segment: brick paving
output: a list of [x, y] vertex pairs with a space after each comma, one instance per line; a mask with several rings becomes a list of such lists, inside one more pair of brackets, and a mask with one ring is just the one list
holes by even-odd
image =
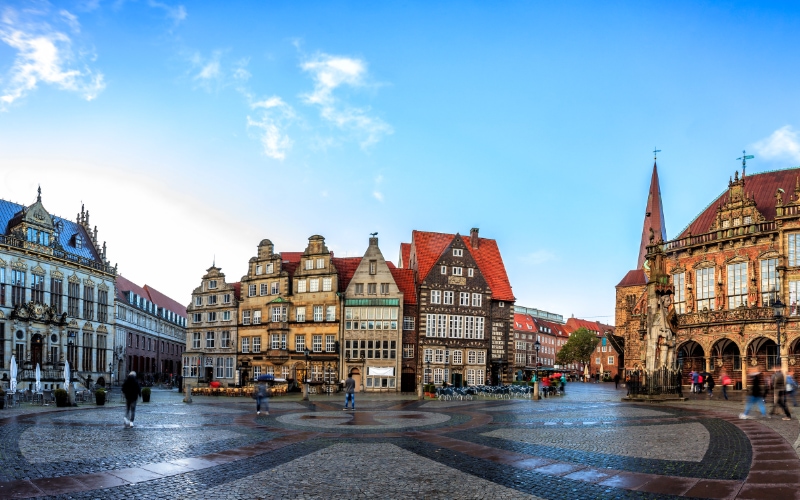
[[402, 395], [357, 395], [357, 412], [341, 410], [340, 396], [314, 396], [307, 403], [292, 395], [271, 400], [269, 414], [256, 415], [252, 399], [196, 396], [192, 404], [184, 404], [179, 393], [154, 390], [152, 403], [138, 405], [135, 428], [123, 428], [121, 404], [63, 409], [26, 406], [0, 411], [0, 498], [308, 498], [541, 498], [545, 499], [620, 498], [759, 498], [800, 500], [800, 421], [775, 419], [738, 419], [743, 402], [692, 397], [687, 402], [649, 405], [623, 403], [611, 384], [570, 384], [567, 396], [535, 400], [420, 401]]

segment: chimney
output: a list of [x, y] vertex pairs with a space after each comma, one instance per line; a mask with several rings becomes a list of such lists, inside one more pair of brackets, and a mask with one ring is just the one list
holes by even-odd
[[470, 243], [472, 247], [472, 248], [476, 249], [478, 248], [479, 240], [478, 234], [480, 229], [476, 228], [472, 228], [470, 231]]

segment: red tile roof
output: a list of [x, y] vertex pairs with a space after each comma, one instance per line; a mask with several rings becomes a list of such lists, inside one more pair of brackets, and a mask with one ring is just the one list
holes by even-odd
[[628, 272], [622, 280], [616, 287], [621, 287], [639, 285], [643, 285], [647, 284], [647, 278], [643, 269], [636, 269]]
[[280, 252], [281, 257], [282, 261], [287, 262], [285, 261], [294, 262], [300, 262], [303, 252]]
[[234, 289], [234, 294], [236, 301], [241, 300], [241, 282], [236, 282], [232, 284], [232, 285]]
[[[779, 187], [785, 191], [784, 198], [784, 203], [788, 203], [794, 191], [800, 172], [800, 168], [792, 168], [784, 170], [765, 172], [752, 175], [747, 175], [745, 179], [744, 190], [747, 196], [755, 199], [757, 209], [765, 218], [767, 222], [775, 219], [776, 212], [775, 207], [775, 194]], [[719, 196], [682, 231], [678, 238], [687, 237], [689, 230], [694, 235], [708, 232], [716, 216], [717, 209], [721, 204], [729, 202], [729, 190], [727, 189]]]
[[411, 247], [411, 243], [401, 243], [399, 261], [399, 268], [409, 268], [409, 263]]
[[515, 313], [514, 329], [520, 332], [531, 333], [538, 333], [538, 325], [533, 317], [525, 314]]
[[187, 317], [186, 307], [180, 304], [176, 301], [146, 284], [144, 288], [148, 291], [151, 302], [176, 314], [185, 318]]
[[[461, 236], [467, 249], [473, 256], [481, 272], [492, 290], [492, 298], [496, 300], [509, 301], [515, 300], [512, 290], [497, 243], [494, 239], [480, 238], [476, 249], [471, 246], [469, 237]], [[416, 258], [416, 267], [419, 279], [424, 280], [427, 276], [441, 255], [454, 239], [456, 235], [419, 231], [412, 231], [412, 250]]]
[[[128, 303], [128, 299], [125, 295], [125, 292], [132, 292], [141, 297], [150, 300], [147, 291], [143, 288], [120, 275], [117, 275], [116, 282], [117, 299]], [[183, 307], [184, 315], [187, 308]]]
[[566, 330], [565, 325], [558, 323], [543, 320], [539, 320], [542, 324], [549, 327], [553, 331], [556, 336], [563, 337], [568, 337], [569, 335], [568, 331]]
[[352, 279], [363, 257], [349, 257], [347, 258], [331, 258], [332, 262], [338, 273], [338, 283], [340, 292], [344, 292]]
[[[404, 295], [404, 304], [417, 304], [416, 292], [416, 288], [414, 280], [414, 274], [413, 270], [407, 269], [399, 269], [391, 265], [390, 270], [399, 289]], [[391, 264], [389, 261], [387, 264]]]
[[607, 325], [596, 321], [592, 321], [575, 318], [568, 318], [566, 325], [566, 331], [570, 334], [582, 327], [586, 328], [591, 331], [597, 332], [597, 336], [603, 336], [606, 331], [611, 330], [613, 334], [616, 328], [611, 325]]

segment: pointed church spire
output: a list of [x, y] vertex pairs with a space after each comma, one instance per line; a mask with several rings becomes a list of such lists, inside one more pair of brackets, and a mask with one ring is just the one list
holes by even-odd
[[647, 245], [650, 245], [650, 238], [652, 233], [655, 240], [667, 241], [664, 218], [657, 167], [657, 163], [654, 163], [650, 186], [646, 208], [637, 266], [637, 269], [641, 269], [644, 263], [647, 252]]

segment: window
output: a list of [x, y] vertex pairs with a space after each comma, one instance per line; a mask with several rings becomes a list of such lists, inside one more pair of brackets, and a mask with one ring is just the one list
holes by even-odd
[[363, 283], [358, 283], [356, 284], [355, 285], [355, 294], [362, 295], [364, 292], [364, 287]]
[[300, 293], [305, 293], [306, 291], [306, 279], [302, 279], [297, 281], [297, 292]]
[[287, 322], [287, 308], [284, 304], [283, 306], [274, 306], [271, 308], [272, 318], [272, 322]]
[[428, 362], [432, 362], [433, 360], [433, 349], [424, 349], [424, 355], [423, 362], [427, 363]]
[[697, 311], [702, 311], [703, 309], [714, 310], [714, 273], [715, 269], [711, 267], [696, 270], [697, 300]]
[[601, 357], [600, 359], [600, 357], [596, 357], [595, 360], [595, 364], [600, 364]]
[[451, 354], [452, 363], [456, 365], [460, 365], [463, 364], [462, 354], [462, 350], [453, 350]]
[[437, 290], [431, 290], [431, 304], [440, 304], [441, 302], [441, 291]]
[[200, 313], [193, 313], [193, 321], [194, 323], [198, 323], [202, 321], [202, 314]]
[[317, 258], [316, 261], [316, 268], [319, 269], [324, 269], [325, 265], [325, 261], [324, 258]]
[[319, 280], [316, 278], [314, 278], [309, 280], [309, 291], [312, 292], [318, 292], [319, 290]]
[[326, 292], [327, 291], [328, 292], [332, 290], [332, 278], [328, 277], [326, 277], [322, 279], [323, 283], [322, 291]]
[[215, 333], [213, 332], [207, 332], [206, 337], [206, 349], [210, 349], [215, 347]]
[[367, 284], [367, 293], [370, 295], [375, 295], [377, 292], [377, 285], [374, 283], [371, 283]]
[[207, 314], [208, 318], [208, 322], [213, 322], [217, 321], [217, 313], [215, 312], [210, 312]]
[[386, 295], [389, 294], [389, 284], [387, 283], [381, 283], [380, 286], [380, 292], [382, 295]]
[[234, 375], [234, 369], [233, 371], [234, 363], [234, 358], [232, 357], [229, 357], [225, 358], [225, 378], [232, 379]]
[[485, 317], [475, 317], [475, 339], [484, 339], [484, 329]]
[[728, 308], [733, 309], [747, 304], [747, 263], [736, 263], [727, 265], [728, 283]]
[[83, 319], [92, 320], [94, 319], [94, 286], [84, 286], [83, 311]]
[[333, 353], [336, 352], [336, 345], [335, 336], [333, 335], [326, 335], [326, 340], [325, 351], [329, 353]]
[[676, 314], [683, 314], [686, 312], [685, 307], [685, 296], [684, 291], [685, 273], [677, 273], [673, 275], [674, 296], [673, 301]]
[[[50, 297], [50, 304], [58, 314], [62, 314], [63, 304], [63, 279], [51, 278]], [[3, 284], [0, 284], [0, 305], [4, 305], [5, 292]], [[5, 283], [5, 278], [4, 274], [5, 269], [0, 272], [0, 283]], [[53, 360], [54, 363], [57, 360]]]
[[424, 373], [424, 379], [423, 383], [427, 384], [431, 383], [432, 375], [432, 370], [429, 368], [425, 368]]
[[744, 216], [744, 224], [747, 225], [752, 223], [752, 216], [747, 215], [749, 216]]
[[434, 383], [437, 384], [442, 384], [444, 377], [444, 370], [441, 368], [434, 368]]
[[267, 295], [268, 291], [268, 285], [264, 283], [260, 284], [260, 295], [262, 296]]
[[473, 293], [472, 296], [472, 306], [475, 307], [481, 307], [482, 305], [482, 294], [478, 293]]
[[454, 292], [452, 291], [444, 291], [444, 295], [443, 293], [444, 298], [443, 303], [446, 305], [452, 305], [454, 302]]
[[306, 316], [305, 312], [305, 307], [297, 307], [295, 311], [296, 313], [296, 321], [299, 322], [305, 322], [305, 316]]
[[416, 347], [412, 344], [404, 344], [403, 347], [403, 358], [407, 358], [406, 359], [415, 357], [414, 356], [414, 347]]
[[276, 295], [280, 293], [279, 288], [279, 282], [272, 282], [270, 285], [270, 294], [272, 295]]
[[444, 363], [444, 350], [442, 349], [435, 349], [434, 352], [434, 363]]
[[453, 249], [453, 256], [458, 257], [462, 257], [463, 255], [463, 249]]
[[486, 352], [484, 351], [476, 351], [477, 359], [477, 364], [484, 365], [486, 362]]
[[313, 305], [313, 319], [316, 323], [317, 322], [323, 321], [323, 306], [319, 305], [315, 305], [314, 307]]
[[730, 220], [726, 220], [728, 219], [722, 221], [722, 225], [723, 229], [731, 227], [730, 226]]
[[[194, 332], [193, 335], [193, 341], [192, 343], [193, 349], [200, 349], [201, 337], [201, 333], [199, 332]], [[137, 348], [138, 346], [138, 335], [137, 337]]]
[[322, 352], [322, 335], [313, 335], [312, 338], [312, 351], [316, 353], [321, 352]]
[[403, 318], [403, 330], [414, 330], [415, 322], [415, 317], [405, 316]]
[[295, 338], [295, 348], [296, 352], [303, 352], [305, 348], [305, 335], [296, 335]]
[[449, 318], [449, 338], [462, 338], [463, 332], [463, 316], [450, 315]]
[[800, 292], [800, 281], [788, 281], [789, 289], [789, 303], [788, 314], [794, 316], [800, 314], [800, 308], [798, 308], [798, 292]]
[[261, 311], [259, 310], [254, 310], [253, 313], [252, 323], [255, 325], [261, 323]]
[[440, 272], [442, 275], [446, 275], [447, 273], [447, 266], [444, 266], [444, 265], [440, 267]]
[[83, 240], [81, 236], [77, 234], [75, 236], [75, 248], [80, 249], [84, 248], [83, 247]]
[[253, 375], [254, 379], [258, 379], [262, 373], [262, 366], [258, 365], [257, 365], [253, 367]]
[[231, 301], [231, 294], [228, 293], [223, 295], [223, 303], [225, 304], [229, 304]]
[[[70, 282], [68, 285], [68, 315], [72, 317], [78, 317], [78, 308], [80, 292], [79, 284]], [[14, 276], [17, 271], [12, 271], [12, 285], [14, 284]], [[22, 276], [24, 287], [24, 273]], [[14, 287], [12, 286], [12, 294], [14, 293], [13, 290]], [[197, 319], [198, 323], [201, 320]], [[13, 304], [13, 298], [12, 301]]]
[[215, 376], [217, 379], [225, 377], [224, 376], [224, 360], [221, 356], [215, 359], [216, 363]]
[[459, 297], [459, 305], [462, 306], [469, 306], [470, 304], [470, 294], [466, 292], [460, 292]]
[[498, 305], [498, 307], [502, 307], [501, 308], [505, 307], [505, 303], [502, 301], [500, 301]]
[[766, 259], [761, 261], [761, 281], [762, 303], [763, 306], [771, 306], [776, 297], [777, 293], [780, 292], [780, 282], [778, 278], [778, 270], [777, 272], [778, 259]]
[[217, 296], [215, 295], [211, 295], [207, 297], [207, 301], [208, 305], [216, 305], [217, 303]]
[[210, 280], [208, 284], [208, 289], [216, 289], [217, 287], [217, 281], [215, 280]]
[[248, 286], [248, 296], [252, 297], [256, 295], [256, 285], [254, 284], [252, 284]]
[[231, 317], [231, 312], [229, 311], [224, 311], [222, 314], [222, 320], [225, 321], [230, 321]]
[[243, 311], [242, 323], [245, 325], [249, 325], [250, 323], [250, 319], [251, 311], [247, 310], [245, 311]]
[[608, 359], [608, 365], [613, 365], [614, 363], [614, 356], [609, 356]]
[[252, 341], [253, 353], [260, 353], [261, 351], [261, 338], [260, 336], [256, 336], [252, 338]]
[[471, 369], [467, 370], [467, 377], [466, 384], [470, 386], [475, 385], [475, 371], [474, 369]]
[[304, 264], [305, 264], [305, 269], [308, 270], [312, 270], [313, 268], [313, 260], [311, 259], [307, 259]]
[[793, 234], [788, 234], [788, 266], [800, 266], [800, 233]]
[[241, 352], [244, 353], [249, 353], [249, 337], [242, 337], [241, 342]]
[[455, 276], [462, 276], [463, 274], [463, 268], [461, 267], [453, 267], [452, 270], [452, 274]]
[[260, 275], [263, 273], [263, 269], [262, 265], [257, 265], [256, 268], [256, 275]]
[[230, 331], [222, 331], [221, 334], [221, 338], [220, 347], [223, 348], [230, 348], [231, 346], [230, 339], [231, 341]]
[[335, 306], [327, 306], [326, 309], [326, 321], [335, 321]]

